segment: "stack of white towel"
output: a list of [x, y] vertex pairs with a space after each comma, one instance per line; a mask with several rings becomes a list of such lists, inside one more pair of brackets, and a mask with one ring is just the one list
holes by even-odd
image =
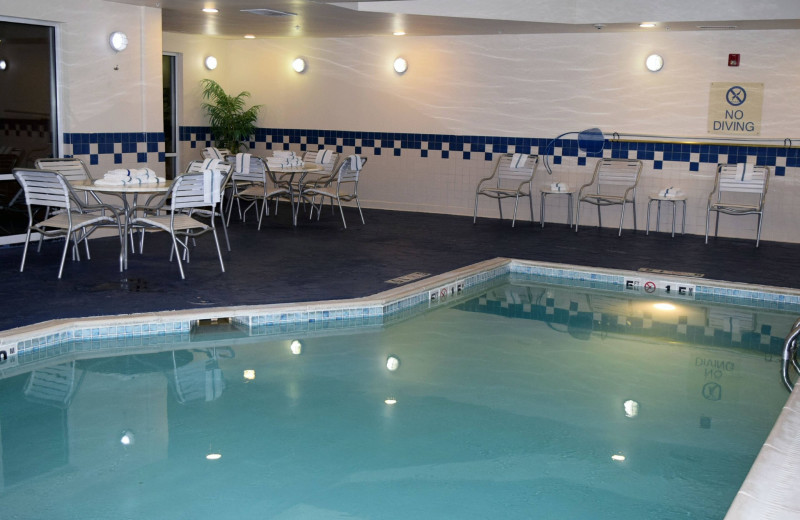
[[165, 178], [157, 176], [153, 170], [148, 168], [140, 169], [116, 169], [108, 171], [102, 179], [98, 179], [94, 182], [97, 185], [115, 186], [166, 183]]
[[553, 182], [550, 187], [552, 192], [567, 192], [569, 191], [569, 187], [566, 183], [560, 182]]
[[683, 192], [679, 189], [670, 186], [663, 189], [658, 193], [658, 197], [669, 198], [677, 198], [683, 196]]
[[238, 173], [250, 173], [251, 154], [245, 153], [237, 153], [235, 161], [235, 167], [234, 171]]
[[274, 151], [273, 156], [267, 158], [267, 165], [271, 168], [278, 168], [276, 169], [302, 166], [303, 162], [301, 158], [296, 156], [295, 152], [289, 151]]

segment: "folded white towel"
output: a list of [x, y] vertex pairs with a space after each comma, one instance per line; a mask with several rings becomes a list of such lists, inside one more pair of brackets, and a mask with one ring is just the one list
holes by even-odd
[[270, 157], [266, 159], [267, 164], [270, 168], [277, 169], [283, 168], [298, 167], [303, 165], [303, 162], [301, 158], [295, 156], [282, 158], [280, 157]]
[[203, 171], [204, 193], [204, 203], [215, 204], [220, 201], [220, 190], [222, 179], [221, 171], [214, 169], [207, 169]]
[[296, 156], [296, 155], [294, 151], [286, 150], [274, 150], [273, 153], [273, 157], [284, 158], [288, 158], [286, 157], [292, 158]]
[[510, 168], [515, 169], [523, 168], [528, 158], [528, 154], [514, 153], [511, 159]]
[[218, 148], [214, 147], [207, 147], [205, 150], [209, 158], [223, 160], [224, 158], [223, 154], [221, 152]]
[[753, 180], [755, 173], [755, 165], [753, 164], [738, 163], [736, 169], [736, 180], [742, 182], [748, 182]]
[[362, 161], [359, 155], [352, 155], [349, 157], [350, 163], [350, 169], [356, 171], [360, 171], [362, 168]]
[[249, 173], [250, 170], [251, 154], [247, 153], [237, 153], [235, 163], [235, 172], [240, 173]]
[[333, 154], [331, 150], [323, 149], [318, 151], [315, 162], [318, 164], [325, 164], [331, 162]]
[[95, 180], [94, 184], [98, 186], [125, 186], [129, 185], [131, 186], [155, 184], [161, 184], [166, 183], [166, 179], [162, 177], [138, 178], [135, 177], [126, 179], [118, 177], [112, 177], [108, 178], [104, 177], [104, 178]]
[[153, 170], [148, 168], [141, 169], [117, 169], [111, 170], [104, 174], [103, 180], [108, 181], [107, 185], [143, 184], [152, 183], [164, 182], [164, 178], [159, 178]]
[[556, 192], [568, 192], [570, 187], [566, 184], [561, 182], [553, 182], [555, 183], [551, 183], [551, 191]]

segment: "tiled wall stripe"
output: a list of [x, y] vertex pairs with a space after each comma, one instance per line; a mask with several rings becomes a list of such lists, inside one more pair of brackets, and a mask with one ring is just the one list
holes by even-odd
[[[259, 128], [248, 145], [254, 150], [263, 145], [266, 150], [285, 149], [314, 150], [327, 147], [341, 153], [401, 156], [405, 153], [413, 153], [424, 158], [460, 159], [469, 160], [477, 158], [492, 161], [499, 153], [549, 153], [553, 164], [561, 164], [565, 158], [576, 158], [577, 166], [592, 165], [594, 157], [633, 158], [644, 160], [649, 169], [662, 170], [669, 167], [682, 168], [690, 172], [698, 172], [702, 164], [736, 163], [747, 162], [771, 167], [776, 176], [785, 176], [787, 168], [800, 167], [800, 148], [781, 146], [763, 146], [724, 144], [688, 144], [669, 142], [648, 142], [613, 140], [605, 140], [602, 151], [590, 154], [578, 147], [578, 139], [562, 139], [519, 137], [477, 136], [301, 129], [283, 129]], [[180, 127], [180, 141], [189, 143], [192, 148], [203, 148], [214, 143], [209, 127]]]
[[128, 133], [64, 133], [64, 155], [69, 156], [79, 156], [88, 157], [88, 163], [92, 165], [98, 165], [101, 156], [113, 157], [113, 164], [147, 163], [164, 162], [165, 142], [164, 132], [132, 132]]

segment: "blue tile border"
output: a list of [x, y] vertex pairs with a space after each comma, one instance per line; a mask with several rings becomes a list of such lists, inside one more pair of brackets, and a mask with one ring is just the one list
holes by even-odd
[[[800, 148], [781, 146], [763, 146], [727, 144], [691, 144], [670, 142], [605, 140], [602, 150], [594, 153], [581, 150], [576, 139], [563, 139], [466, 135], [455, 135], [303, 129], [259, 128], [247, 144], [251, 150], [263, 145], [266, 150], [284, 150], [293, 149], [301, 151], [330, 148], [339, 153], [368, 153], [401, 157], [405, 153], [413, 152], [424, 158], [457, 158], [465, 160], [480, 158], [486, 161], [493, 161], [497, 154], [512, 152], [552, 155], [552, 164], [561, 164], [564, 158], [575, 157], [579, 166], [593, 165], [594, 161], [587, 160], [595, 157], [634, 158], [645, 161], [650, 169], [657, 171], [665, 169], [666, 163], [681, 163], [687, 172], [699, 172], [703, 164], [733, 163], [748, 162], [771, 167], [775, 176], [785, 176], [787, 168], [800, 168]], [[213, 136], [208, 126], [185, 126], [179, 128], [179, 140], [190, 144], [190, 148], [204, 148], [213, 144]]]
[[163, 132], [111, 132], [107, 133], [67, 133], [63, 134], [64, 144], [64, 156], [78, 156], [84, 159], [88, 164], [93, 165], [99, 164], [101, 156], [107, 156], [113, 159], [114, 164], [145, 163], [151, 163], [164, 162], [165, 137]]

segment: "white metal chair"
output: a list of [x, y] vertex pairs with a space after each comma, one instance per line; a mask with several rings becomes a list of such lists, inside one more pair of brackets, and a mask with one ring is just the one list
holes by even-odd
[[762, 227], [765, 199], [768, 187], [770, 170], [767, 166], [736, 164], [720, 164], [717, 168], [714, 187], [709, 195], [707, 206], [705, 243], [708, 243], [710, 216], [712, 212], [716, 212], [715, 237], [718, 233], [720, 212], [730, 215], [743, 215], [754, 214], [758, 216], [756, 247], [759, 246]]
[[532, 197], [532, 181], [539, 164], [539, 155], [530, 155], [506, 153], [498, 157], [492, 175], [480, 180], [476, 189], [473, 223], [477, 220], [478, 201], [480, 196], [484, 196], [497, 199], [500, 216], [502, 220], [502, 199], [514, 198], [514, 215], [512, 221], [512, 228], [515, 225], [520, 198], [528, 197], [529, 201], [531, 218], [531, 223], [535, 222]]
[[[170, 257], [175, 253], [182, 279], [186, 279], [181, 259], [181, 252], [188, 263], [190, 257], [188, 240], [210, 231], [214, 238], [222, 272], [225, 272], [224, 264], [215, 226], [215, 218], [210, 218], [210, 225], [197, 220], [190, 214], [192, 210], [214, 211], [215, 206], [219, 203], [220, 173], [208, 169], [204, 172], [185, 174], [176, 179], [165, 196], [157, 206], [133, 206], [130, 225], [161, 230], [170, 234], [173, 244]], [[160, 214], [167, 207], [169, 208], [166, 214]]]
[[[115, 225], [121, 240], [123, 240], [119, 212], [110, 205], [84, 205], [65, 179], [59, 172], [34, 169], [25, 169], [17, 168], [12, 172], [23, 188], [28, 209], [29, 219], [20, 272], [23, 272], [29, 244], [32, 232], [38, 232], [45, 237], [63, 237], [65, 242], [57, 278], [61, 278], [70, 239], [74, 242], [73, 259], [81, 260], [77, 246], [79, 242], [86, 239], [94, 230], [103, 225]], [[60, 210], [49, 216], [45, 214], [44, 219], [38, 222], [34, 221], [34, 206], [43, 206]], [[120, 270], [124, 269], [120, 258]], [[90, 257], [87, 244], [87, 259]]]
[[227, 156], [232, 155], [230, 150], [226, 148], [206, 147], [201, 152], [203, 159], [214, 159], [225, 160]]
[[[235, 167], [232, 176], [232, 190], [231, 201], [229, 205], [227, 218], [229, 223], [234, 203], [236, 204], [240, 218], [245, 221], [247, 211], [251, 208], [255, 209], [258, 222], [258, 227], [260, 231], [263, 216], [269, 216], [268, 199], [276, 199], [276, 212], [277, 210], [277, 197], [290, 195], [290, 187], [285, 183], [281, 184], [269, 171], [267, 164], [261, 157], [251, 155], [248, 164], [240, 167]], [[240, 162], [246, 159], [246, 155], [236, 162]], [[247, 205], [242, 209], [242, 201]], [[274, 187], [270, 189], [270, 181]], [[262, 205], [259, 209], [259, 201]]]
[[597, 206], [598, 216], [598, 227], [602, 227], [601, 212], [601, 207], [615, 205], [621, 205], [620, 225], [618, 235], [621, 236], [626, 204], [631, 204], [633, 208], [633, 216], [634, 230], [637, 230], [636, 209], [636, 191], [643, 165], [640, 160], [603, 158], [597, 161], [591, 181], [581, 186], [578, 192], [578, 204], [575, 228], [577, 233], [580, 222], [580, 213], [581, 203], [589, 203]]
[[[317, 221], [320, 217], [322, 208], [326, 198], [330, 199], [332, 208], [335, 200], [339, 208], [344, 227], [346, 229], [346, 222], [341, 203], [355, 201], [363, 224], [365, 223], [357, 192], [360, 174], [368, 159], [357, 155], [350, 155], [339, 164], [335, 175], [323, 184], [319, 184], [303, 189], [299, 196], [311, 200], [311, 209], [309, 213], [309, 220], [312, 216], [315, 208], [318, 214]], [[314, 202], [317, 196], [321, 198], [319, 207], [315, 207]]]
[[[228, 251], [231, 251], [230, 241], [228, 235], [227, 226], [228, 224], [224, 216], [225, 196], [227, 192], [227, 188], [231, 182], [233, 174], [233, 165], [225, 163], [219, 163], [216, 168], [220, 174], [220, 199], [218, 205], [210, 210], [203, 208], [196, 208], [193, 213], [208, 217], [212, 219], [219, 217], [222, 224], [222, 227], [225, 238]], [[188, 166], [185, 173], [203, 173], [205, 161], [191, 161]]]

